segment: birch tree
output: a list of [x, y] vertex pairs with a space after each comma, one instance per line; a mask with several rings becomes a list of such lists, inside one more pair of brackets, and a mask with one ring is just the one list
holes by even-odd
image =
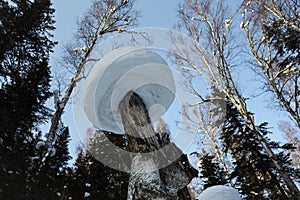
[[[124, 32], [129, 32], [128, 29], [136, 24], [138, 13], [134, 9], [134, 0], [95, 0], [92, 4], [92, 6], [82, 18], [79, 23], [78, 31], [75, 37], [76, 43], [82, 45], [73, 49], [74, 50], [68, 52], [73, 54], [69, 58], [69, 65], [71, 62], [74, 66], [70, 68], [73, 75], [64, 91], [54, 91], [55, 110], [51, 118], [51, 124], [48, 132], [46, 135], [45, 147], [38, 160], [31, 168], [31, 177], [34, 173], [36, 174], [43, 165], [46, 159], [50, 156], [58, 134], [64, 130], [61, 118], [72, 95], [74, 89], [79, 81], [84, 78], [85, 67], [91, 62], [95, 61], [95, 58], [91, 57], [96, 47], [97, 43], [110, 34]], [[61, 67], [67, 67], [66, 65]], [[58, 96], [60, 92], [61, 96]]]
[[[215, 122], [214, 115], [211, 111], [212, 111], [212, 104], [208, 103], [204, 104], [202, 104], [195, 107], [194, 112], [197, 117], [198, 121], [194, 123], [200, 123], [199, 126], [200, 124], [199, 134], [205, 136], [200, 138], [201, 142], [201, 146], [203, 146], [203, 151], [205, 152], [204, 159], [208, 160], [210, 159], [208, 155], [212, 154], [219, 162], [221, 166], [227, 177], [227, 179], [230, 175], [230, 168], [231, 166], [222, 151], [223, 146], [221, 142], [220, 143], [221, 130], [222, 126], [216, 126]], [[197, 156], [198, 157], [199, 157], [201, 161], [203, 157], [204, 156], [198, 153], [194, 152]], [[231, 180], [230, 184], [234, 187], [234, 184]]]
[[245, 35], [253, 57], [255, 61], [253, 64], [254, 69], [261, 75], [264, 80], [265, 86], [264, 88], [266, 92], [269, 92], [275, 97], [274, 104], [287, 112], [292, 120], [297, 124], [298, 128], [300, 128], [300, 109], [299, 105], [300, 101], [300, 92], [299, 88], [300, 82], [299, 78], [300, 70], [299, 65], [300, 49], [299, 51], [300, 43], [299, 35], [300, 31], [300, 18], [299, 11], [300, 1], [296, 0], [280, 0], [276, 1], [272, 0], [254, 1], [250, 0], [244, 2], [243, 6], [241, 27], [244, 31]]
[[[185, 0], [179, 12], [180, 16], [180, 23], [178, 26], [179, 29], [187, 32], [195, 40], [195, 44], [187, 46], [179, 38], [175, 39], [180, 44], [173, 52], [174, 57], [177, 64], [182, 67], [183, 71], [194, 75], [200, 75], [225, 94], [226, 98], [233, 104], [244, 119], [249, 129], [254, 132], [258, 140], [276, 168], [276, 171], [285, 182], [293, 197], [300, 198], [300, 194], [299, 190], [291, 178], [277, 159], [274, 153], [265, 140], [262, 134], [255, 124], [253, 113], [249, 109], [245, 98], [239, 88], [234, 76], [234, 56], [241, 52], [241, 48], [234, 44], [232, 40], [233, 22], [238, 19], [239, 9], [231, 13], [229, 8], [224, 1], [203, 1]], [[197, 94], [203, 102], [211, 100], [201, 96], [201, 94]], [[249, 24], [247, 22], [241, 24], [241, 28], [246, 28]]]

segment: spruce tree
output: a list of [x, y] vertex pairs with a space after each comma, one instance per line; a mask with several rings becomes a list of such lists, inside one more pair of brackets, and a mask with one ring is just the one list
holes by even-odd
[[205, 154], [205, 155], [201, 157], [199, 163], [200, 171], [201, 175], [199, 177], [203, 180], [204, 184], [203, 185], [203, 189], [216, 185], [224, 185], [228, 184], [228, 181], [226, 177], [226, 173], [224, 171], [220, 166], [220, 165], [214, 158], [214, 156], [207, 154]]
[[[284, 184], [281, 178], [276, 172], [275, 167], [261, 145], [253, 132], [249, 128], [235, 107], [231, 103], [227, 103], [227, 114], [224, 127], [221, 139], [222, 138], [225, 154], [232, 157], [233, 170], [231, 173], [231, 178], [235, 184], [235, 187], [240, 190], [240, 193], [243, 194], [245, 199], [292, 199], [294, 198], [289, 196], [290, 193]], [[290, 160], [279, 144], [270, 140], [267, 136], [269, 132], [267, 128], [267, 123], [263, 123], [258, 126], [259, 131], [263, 133], [268, 144], [272, 149], [276, 148], [279, 153], [276, 154], [277, 158], [285, 168], [286, 172], [292, 177], [298, 179], [297, 176], [298, 172], [292, 168]]]
[[[96, 133], [94, 137], [90, 138], [90, 147], [85, 153], [82, 149], [78, 155], [78, 156], [74, 165], [74, 169], [73, 180], [71, 186], [70, 193], [73, 200], [86, 199], [94, 200], [103, 199], [127, 199], [127, 191], [129, 178], [129, 174], [124, 172], [113, 169], [107, 166], [95, 158], [95, 154], [101, 154], [102, 148], [106, 146], [108, 139], [116, 145], [124, 149], [126, 144], [124, 136], [116, 134], [105, 132], [106, 137], [102, 134]], [[105, 153], [105, 159], [111, 159], [109, 155]]]
[[50, 69], [48, 64], [49, 56], [55, 44], [51, 39], [51, 31], [54, 30], [52, 16], [54, 11], [51, 7], [51, 0], [37, 0], [33, 1], [25, 0], [14, 0], [10, 1], [0, 0], [0, 94], [1, 98], [0, 103], [1, 110], [0, 121], [0, 197], [3, 199], [23, 199], [26, 192], [25, 181], [27, 174], [27, 169], [31, 164], [35, 149], [35, 144], [38, 140], [38, 126], [46, 120], [50, 110], [46, 108], [45, 103], [51, 95], [50, 88]]
[[[223, 154], [230, 159], [231, 163], [230, 164], [229, 177], [226, 176], [215, 157], [208, 154], [202, 156], [199, 163], [201, 174], [200, 178], [204, 183], [204, 188], [219, 184], [225, 184], [230, 181], [231, 185], [237, 188], [244, 198], [245, 199], [294, 199], [280, 176], [276, 171], [275, 167], [256, 136], [256, 135], [249, 127], [242, 116], [231, 102], [225, 102], [222, 100], [214, 100], [210, 102], [213, 104], [211, 111], [216, 116], [215, 123], [219, 124], [223, 123], [223, 127], [220, 136], [220, 143], [222, 147]], [[283, 167], [285, 171], [296, 181], [299, 182], [299, 170], [295, 169], [290, 160], [288, 150], [293, 147], [289, 144], [282, 144], [272, 141], [268, 137], [271, 133], [268, 129], [268, 123], [264, 122], [257, 126], [257, 129], [261, 132], [268, 145], [276, 152], [276, 158]], [[214, 87], [212, 87], [212, 96], [221, 97], [220, 92]], [[226, 110], [226, 114], [220, 115], [218, 108], [222, 107]], [[225, 121], [219, 120], [225, 118]]]

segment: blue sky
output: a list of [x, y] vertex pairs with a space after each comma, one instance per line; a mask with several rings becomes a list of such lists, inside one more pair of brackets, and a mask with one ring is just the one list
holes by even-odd
[[[76, 29], [76, 23], [93, 2], [89, 0], [53, 0], [53, 6], [56, 10], [55, 15], [56, 24], [55, 25], [57, 29], [54, 33], [54, 39], [60, 43], [55, 47], [55, 51], [51, 58], [52, 65], [55, 65], [55, 60], [62, 54], [62, 45], [71, 41]], [[141, 11], [141, 16], [138, 27], [154, 27], [171, 28], [176, 24], [177, 18], [177, 11], [180, 0], [137, 0], [137, 10]], [[256, 121], [259, 123], [265, 121], [270, 121], [270, 126], [275, 128], [274, 131], [276, 131], [276, 125], [279, 119], [286, 118], [286, 114], [277, 112], [265, 108], [267, 105], [265, 101], [266, 97], [262, 96], [248, 103], [249, 110], [255, 112]], [[69, 105], [64, 115], [64, 121], [65, 125], [69, 126], [71, 130], [72, 141], [70, 145], [70, 149], [73, 156], [75, 152], [75, 148], [79, 141], [78, 132], [76, 128], [71, 109]], [[246, 90], [249, 95], [256, 90], [257, 85], [248, 75], [248, 71], [242, 71], [239, 73], [241, 77], [241, 88]]]
[[[56, 24], [55, 39], [61, 43], [57, 46], [59, 48], [61, 44], [66, 42], [71, 39], [76, 27], [76, 22], [84, 13], [88, 9], [91, 4], [92, 0], [53, 0], [53, 6], [56, 10], [55, 15]], [[138, 27], [158, 27], [171, 28], [176, 23], [176, 19], [178, 6], [180, 0], [137, 0], [137, 8], [141, 13], [141, 18]]]

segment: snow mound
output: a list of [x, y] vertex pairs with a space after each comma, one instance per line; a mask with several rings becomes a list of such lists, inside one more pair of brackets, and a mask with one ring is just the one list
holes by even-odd
[[241, 200], [241, 198], [237, 190], [231, 187], [221, 185], [217, 185], [208, 188], [201, 193], [198, 198], [198, 200]]
[[149, 112], [150, 118], [152, 122], [157, 121], [168, 109], [174, 100], [176, 91], [175, 84], [172, 73], [168, 65], [162, 57], [156, 53], [145, 48], [137, 47], [124, 47], [112, 51], [105, 55], [101, 60], [97, 62], [91, 70], [87, 78], [83, 94], [83, 104], [84, 110], [89, 120], [93, 123], [96, 128], [120, 134], [124, 133], [124, 129], [122, 123], [119, 108], [120, 103], [128, 92], [133, 91], [139, 95], [143, 100]]

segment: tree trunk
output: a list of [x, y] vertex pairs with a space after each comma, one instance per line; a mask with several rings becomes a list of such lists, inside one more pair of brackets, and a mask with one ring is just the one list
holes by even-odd
[[[166, 200], [178, 199], [177, 193], [180, 193], [180, 199], [191, 199], [189, 193], [183, 192], [178, 192], [182, 189], [185, 190], [192, 178], [197, 176], [197, 171], [191, 167], [188, 161], [187, 156], [183, 154], [181, 150], [173, 143], [168, 143], [168, 150], [163, 151], [162, 149], [167, 142], [160, 141], [159, 135], [155, 132], [143, 100], [136, 94], [130, 91], [120, 103], [119, 108], [121, 112], [122, 120], [125, 131], [129, 144], [129, 150], [137, 155], [133, 158], [131, 166], [131, 174], [128, 191], [128, 200], [141, 199], [168, 199]], [[168, 162], [168, 155], [180, 155], [179, 158], [172, 163], [161, 168], [159, 163]], [[162, 150], [155, 156], [147, 156], [147, 154], [158, 150]]]

